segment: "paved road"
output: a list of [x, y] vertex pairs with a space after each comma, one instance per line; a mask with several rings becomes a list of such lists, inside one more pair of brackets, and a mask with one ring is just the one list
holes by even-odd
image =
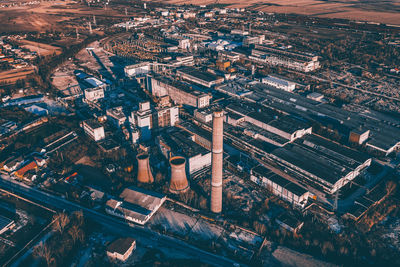
[[234, 266], [235, 262], [229, 259], [204, 251], [175, 238], [170, 237], [154, 232], [147, 228], [137, 225], [129, 224], [115, 218], [95, 211], [91, 209], [86, 208], [62, 198], [31, 187], [10, 178], [4, 175], [0, 175], [0, 187], [10, 191], [16, 194], [22, 195], [26, 198], [61, 210], [74, 211], [82, 210], [86, 218], [93, 220], [107, 228], [112, 232], [122, 236], [131, 236], [137, 239], [139, 244], [151, 244], [154, 248], [161, 247], [172, 249], [176, 248], [176, 251], [184, 257], [201, 260], [203, 262], [219, 266]]

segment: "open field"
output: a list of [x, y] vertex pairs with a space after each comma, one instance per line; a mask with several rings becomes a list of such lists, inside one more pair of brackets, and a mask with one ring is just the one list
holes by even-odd
[[[110, 8], [106, 10], [98, 7], [88, 7], [74, 1], [68, 0], [60, 2], [42, 2], [35, 4], [20, 6], [4, 7], [0, 9], [0, 32], [29, 31], [39, 31], [43, 32], [47, 30], [62, 30], [80, 28], [87, 28], [86, 23], [82, 23], [81, 19], [91, 20], [94, 14], [97, 18], [106, 17], [104, 18], [125, 17], [125, 15], [121, 12]], [[81, 21], [73, 21], [78, 18]]]
[[27, 68], [16, 69], [0, 72], [0, 83], [4, 83], [2, 82], [9, 83], [13, 83], [20, 79], [24, 79], [29, 75], [33, 73], [34, 73], [34, 69], [31, 67], [25, 67]]
[[33, 52], [37, 52], [42, 56], [46, 56], [55, 54], [56, 55], [62, 54], [60, 53], [62, 52], [61, 48], [42, 43], [26, 40], [18, 40], [18, 42], [20, 46], [29, 50]]
[[[275, 0], [251, 0], [247, 1], [237, 0], [220, 0], [219, 3], [228, 5], [230, 7], [245, 7], [266, 12], [285, 13], [292, 13], [329, 18], [338, 18], [354, 20], [358, 20], [400, 25], [400, 1], [398, 0], [377, 1], [359, 0], [334, 0]], [[200, 5], [207, 4], [213, 4], [216, 2], [212, 0], [193, 0], [189, 1], [179, 0], [164, 0], [165, 3], [176, 4], [196, 4]]]

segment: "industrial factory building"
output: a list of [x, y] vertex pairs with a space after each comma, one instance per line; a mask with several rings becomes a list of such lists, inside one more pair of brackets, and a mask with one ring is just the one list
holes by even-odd
[[198, 108], [200, 108], [208, 106], [212, 97], [208, 94], [195, 89], [189, 85], [178, 81], [174, 81], [165, 77], [159, 76], [149, 76], [150, 81], [149, 85], [150, 85], [149, 91], [153, 94], [152, 95], [157, 97], [170, 96], [171, 100], [175, 103], [179, 105], [183, 105]]
[[195, 68], [191, 67], [185, 67], [178, 70], [177, 71], [177, 75], [183, 79], [189, 81], [189, 82], [193, 82], [202, 86], [209, 88], [213, 87], [213, 86], [221, 83], [224, 81], [224, 77], [220, 77], [208, 72], [201, 71]]
[[[365, 144], [368, 148], [386, 155], [400, 148], [400, 127], [394, 123], [392, 119], [384, 114], [375, 112], [371, 110], [367, 110], [357, 113], [338, 108], [332, 105], [312, 100], [300, 95], [288, 92], [261, 84], [257, 84], [252, 87], [253, 93], [245, 98], [252, 102], [262, 103], [263, 106], [289, 114], [296, 114], [296, 116], [310, 122], [315, 122], [326, 128], [330, 131], [337, 131], [341, 137], [346, 138], [353, 142]], [[350, 136], [352, 132], [360, 137], [353, 139], [357, 136]]]
[[92, 138], [96, 142], [104, 139], [105, 137], [104, 127], [96, 120], [94, 119], [91, 119], [81, 122], [81, 126], [84, 130], [87, 135]]
[[97, 86], [99, 87], [89, 88], [85, 89], [84, 92], [85, 100], [91, 102], [96, 101], [100, 99], [103, 99], [104, 97], [105, 86]]
[[[279, 143], [291, 142], [304, 135], [312, 132], [312, 127], [308, 124], [294, 117], [287, 115], [282, 115], [271, 109], [256, 104], [241, 102], [237, 103], [233, 103], [227, 106], [227, 110], [231, 112], [228, 116], [228, 123], [231, 123], [235, 126], [241, 125], [236, 122], [241, 119], [250, 124], [254, 125], [253, 130], [257, 131], [257, 127], [261, 129], [257, 133], [268, 139], [274, 140], [280, 137], [287, 140], [280, 141]], [[244, 125], [247, 130], [251, 130], [248, 125]], [[262, 129], [268, 132], [263, 134]], [[236, 114], [240, 116], [233, 116], [232, 113]]]
[[186, 131], [191, 134], [191, 139], [196, 143], [210, 151], [211, 151], [212, 147], [212, 133], [207, 130], [189, 121], [187, 121], [180, 123], [180, 127]]
[[107, 110], [106, 113], [108, 119], [118, 128], [125, 124], [125, 123], [127, 119], [126, 115], [124, 114], [122, 106], [118, 106], [120, 107], [115, 107]]
[[[169, 100], [168, 100], [167, 104], [162, 104], [161, 100], [159, 104], [155, 109], [155, 114], [156, 114], [155, 118], [156, 124], [157, 124], [159, 128], [173, 126], [177, 125], [176, 124], [179, 120], [179, 110], [178, 106], [172, 106], [169, 102]], [[165, 97], [161, 99], [169, 99], [169, 98], [170, 97]]]
[[152, 110], [149, 101], [139, 103], [139, 109], [131, 112], [131, 116], [129, 117], [129, 121], [132, 127], [137, 128], [140, 132], [140, 136], [142, 140], [148, 140], [151, 136], [151, 129], [175, 126], [179, 119], [179, 110], [178, 106], [174, 106], [170, 104], [168, 97], [163, 97], [158, 104], [159, 105]]
[[261, 82], [264, 84], [280, 89], [286, 91], [291, 92], [295, 89], [296, 85], [297, 84], [293, 82], [281, 77], [274, 75], [268, 75], [268, 76], [261, 79]]
[[206, 108], [197, 109], [194, 111], [194, 115], [195, 119], [203, 123], [211, 123], [213, 118], [213, 112], [220, 109], [219, 107], [214, 105], [215, 106], [204, 107]]
[[129, 78], [140, 76], [148, 74], [151, 70], [151, 63], [149, 62], [142, 62], [137, 64], [125, 66], [124, 69], [125, 76]]
[[211, 152], [206, 149], [193, 141], [192, 136], [188, 133], [182, 130], [176, 129], [172, 129], [157, 138], [160, 149], [164, 156], [169, 159], [173, 156], [182, 156], [186, 159], [188, 172], [190, 174], [202, 169], [207, 166], [211, 166]]
[[290, 51], [274, 47], [271, 47], [263, 45], [255, 45], [255, 49], [252, 50], [251, 55], [248, 59], [258, 62], [276, 66], [281, 66], [299, 71], [305, 72], [309, 72], [314, 71], [320, 68], [320, 64], [318, 60], [318, 56], [310, 55], [302, 53]]
[[111, 199], [107, 201], [106, 206], [106, 212], [110, 214], [124, 219], [129, 221], [143, 225], [153, 216], [155, 212], [159, 209], [166, 199], [166, 196], [155, 192], [148, 191], [144, 189], [135, 187], [131, 187], [127, 188], [120, 194], [119, 199]]
[[251, 175], [250, 179], [257, 184], [268, 189], [272, 193], [285, 200], [292, 204], [293, 206], [298, 207], [304, 208], [308, 201], [309, 193], [306, 189], [291, 181], [281, 175], [276, 173], [269, 169], [261, 165], [260, 165], [251, 169]]
[[371, 159], [368, 155], [354, 150], [324, 138], [314, 135], [306, 135], [306, 136], [271, 152], [271, 157], [289, 172], [299, 175], [304, 179], [303, 182], [318, 191], [322, 191], [328, 194], [334, 193], [361, 173], [361, 171], [370, 165]]
[[220, 60], [227, 60], [231, 62], [235, 62], [240, 60], [240, 55], [237, 53], [229, 51], [219, 51], [218, 56]]
[[136, 240], [130, 237], [126, 237], [124, 238], [120, 238], [114, 241], [107, 247], [107, 252], [106, 250], [107, 255], [110, 259], [117, 260], [124, 262], [131, 256], [133, 252], [136, 248]]

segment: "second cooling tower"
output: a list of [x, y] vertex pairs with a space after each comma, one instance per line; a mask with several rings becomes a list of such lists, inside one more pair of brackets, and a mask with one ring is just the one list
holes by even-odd
[[171, 174], [171, 178], [170, 182], [169, 191], [176, 194], [178, 193], [182, 193], [186, 192], [189, 188], [188, 179], [187, 181], [185, 165], [186, 167], [186, 161], [184, 157], [177, 156], [170, 158]]
[[212, 166], [211, 189], [211, 194], [210, 207], [212, 212], [216, 213], [220, 213], [222, 210], [222, 189], [223, 167], [223, 127], [224, 111], [215, 111], [213, 114], [212, 144]]
[[152, 175], [149, 163], [149, 155], [147, 154], [140, 154], [136, 156], [138, 163], [138, 169], [137, 178], [138, 182], [145, 183], [153, 183], [154, 179]]

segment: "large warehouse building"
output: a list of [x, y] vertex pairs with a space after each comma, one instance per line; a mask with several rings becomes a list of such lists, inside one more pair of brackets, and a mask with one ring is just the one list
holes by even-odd
[[124, 189], [120, 195], [120, 199], [111, 199], [107, 201], [106, 206], [106, 212], [110, 214], [127, 220], [136, 223], [143, 225], [152, 217], [155, 212], [159, 209], [166, 199], [166, 196], [155, 192], [148, 191], [144, 189], [131, 186], [131, 187]]
[[328, 194], [332, 194], [359, 175], [362, 170], [369, 166], [371, 162], [371, 158], [367, 155], [321, 137], [314, 135], [307, 135], [292, 143], [288, 144], [283, 147], [273, 150], [270, 156], [274, 159], [287, 171], [301, 176], [304, 180], [301, 182], [319, 191], [322, 191]]
[[209, 88], [213, 87], [215, 85], [222, 83], [224, 80], [224, 78], [213, 74], [209, 72], [204, 72], [192, 67], [185, 67], [178, 70], [177, 71], [177, 75], [183, 79], [200, 85]]
[[309, 72], [314, 71], [320, 68], [320, 64], [318, 60], [318, 56], [301, 53], [263, 45], [256, 45], [248, 59], [271, 65], [283, 66], [287, 68], [296, 70], [304, 72]]
[[274, 194], [289, 202], [294, 206], [304, 208], [308, 201], [309, 193], [306, 189], [275, 172], [261, 165], [254, 167], [251, 171], [251, 175], [250, 179], [261, 186], [266, 188]]

